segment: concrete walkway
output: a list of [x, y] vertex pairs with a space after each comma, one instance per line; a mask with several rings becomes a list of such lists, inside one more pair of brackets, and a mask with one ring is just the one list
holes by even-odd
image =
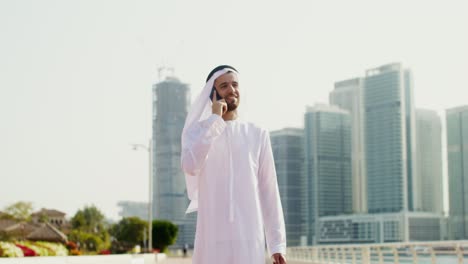
[[191, 258], [168, 258], [164, 261], [160, 263], [167, 264], [190, 264], [192, 263]]
[[[192, 262], [190, 258], [169, 258], [162, 262], [160, 263], [164, 264], [191, 264]], [[292, 261], [288, 261], [288, 264], [306, 264], [308, 263]], [[269, 264], [273, 262], [269, 261], [269, 260], [264, 263]]]

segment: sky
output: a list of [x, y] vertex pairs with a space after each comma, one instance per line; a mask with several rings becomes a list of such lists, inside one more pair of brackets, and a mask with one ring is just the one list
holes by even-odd
[[172, 67], [176, 76], [191, 87], [192, 99], [198, 94], [209, 71], [219, 64], [233, 65], [240, 71], [240, 87], [249, 98], [243, 102], [250, 120], [271, 130], [287, 127], [301, 127], [306, 106], [327, 102], [336, 81], [365, 76], [365, 70], [397, 61], [414, 73], [415, 107], [435, 110], [445, 120], [445, 109], [468, 104], [468, 15], [468, 2], [460, 0], [368, 1], [278, 1], [272, 0], [246, 1], [184, 1], [56, 0], [0, 0], [0, 210], [17, 201], [31, 201], [35, 209], [52, 208], [63, 211], [70, 217], [86, 205], [94, 204], [110, 219], [119, 219], [117, 202], [121, 200], [146, 201], [148, 196], [148, 163], [146, 151], [132, 151], [131, 143], [147, 143], [151, 135], [151, 88], [159, 81], [158, 68]]

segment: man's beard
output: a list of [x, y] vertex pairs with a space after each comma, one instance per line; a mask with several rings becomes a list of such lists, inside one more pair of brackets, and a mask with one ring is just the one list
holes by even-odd
[[227, 105], [227, 109], [228, 113], [229, 111], [233, 111], [237, 109], [238, 105], [234, 103], [228, 103]]
[[239, 100], [240, 99], [236, 98], [237, 99], [231, 102], [226, 102], [227, 104], [227, 111], [230, 112], [228, 111], [233, 111], [237, 109], [239, 102]]

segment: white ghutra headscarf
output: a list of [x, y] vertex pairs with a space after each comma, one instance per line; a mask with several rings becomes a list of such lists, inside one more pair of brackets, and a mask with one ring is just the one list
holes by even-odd
[[[185, 122], [182, 134], [182, 150], [188, 145], [189, 141], [188, 132], [193, 125], [208, 118], [212, 113], [212, 103], [210, 99], [215, 80], [222, 75], [228, 72], [234, 72], [238, 74], [237, 70], [233, 67], [228, 65], [221, 65], [212, 70], [208, 76], [206, 83], [200, 94], [198, 96], [193, 103], [190, 109]], [[186, 213], [197, 211], [198, 207], [198, 179], [197, 175], [191, 175], [185, 172], [185, 176], [187, 192], [188, 197], [191, 201]]]

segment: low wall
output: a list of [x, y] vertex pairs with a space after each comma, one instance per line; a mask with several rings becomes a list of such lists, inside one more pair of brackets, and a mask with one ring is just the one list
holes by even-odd
[[166, 254], [137, 254], [133, 255], [127, 254], [123, 254], [121, 255], [108, 255], [86, 256], [70, 256], [62, 257], [58, 256], [52, 257], [34, 257], [12, 258], [0, 258], [0, 264], [151, 264], [161, 262], [166, 259]]

